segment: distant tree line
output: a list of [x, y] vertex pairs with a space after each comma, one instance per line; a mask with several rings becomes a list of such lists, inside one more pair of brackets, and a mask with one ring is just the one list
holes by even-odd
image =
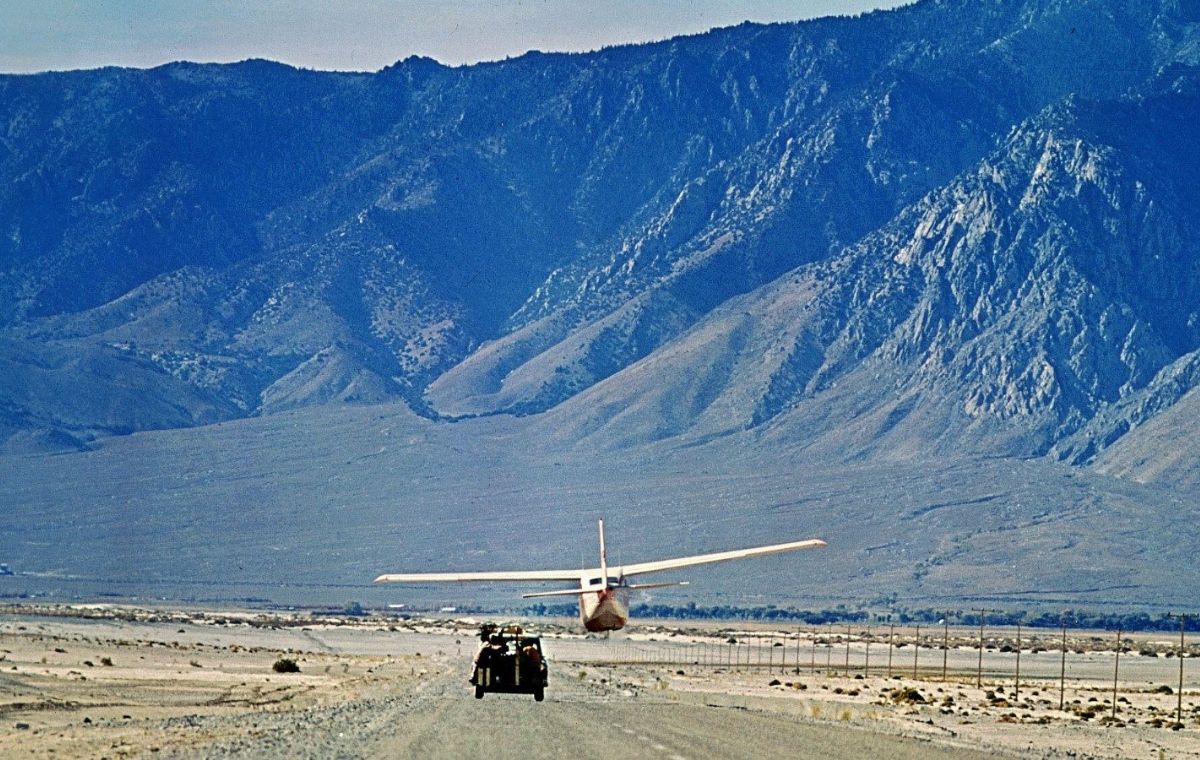
[[[745, 620], [818, 625], [838, 623], [859, 623], [911, 625], [939, 624], [944, 620], [952, 625], [979, 626], [981, 612], [964, 610], [894, 608], [882, 612], [864, 609], [852, 609], [843, 605], [817, 611], [772, 606], [742, 607], [729, 605], [703, 606], [689, 603], [683, 606], [660, 604], [637, 604], [630, 607], [631, 616], [642, 618], [684, 620]], [[1057, 628], [1065, 623], [1070, 628], [1101, 630], [1148, 631], [1178, 631], [1180, 624], [1178, 616], [1161, 613], [1155, 615], [1145, 612], [1096, 612], [1081, 610], [1034, 612], [1019, 610], [987, 612], [983, 625], [998, 626], [1014, 626], [1018, 624], [1032, 628]], [[548, 605], [539, 603], [524, 608], [522, 612], [529, 616], [574, 616], [578, 610], [575, 604]], [[1185, 630], [1193, 632], [1200, 631], [1200, 617], [1188, 616]]]

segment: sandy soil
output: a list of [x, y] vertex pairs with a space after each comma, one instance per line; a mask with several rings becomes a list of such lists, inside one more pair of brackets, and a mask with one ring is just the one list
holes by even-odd
[[[81, 622], [58, 618], [6, 618], [0, 626], [0, 757], [128, 757], [154, 753], [166, 748], [194, 746], [233, 734], [253, 740], [257, 730], [254, 722], [207, 728], [202, 718], [300, 711], [329, 702], [354, 701], [383, 683], [409, 689], [429, 675], [429, 658], [336, 654], [311, 641], [298, 629], [283, 637], [269, 627], [251, 627], [241, 622], [215, 624], [210, 620], [177, 623]], [[300, 673], [276, 673], [272, 666], [283, 657], [294, 659], [300, 667]]]
[[[773, 648], [770, 662], [718, 662], [717, 647], [728, 640], [731, 630], [687, 630], [648, 626], [611, 639], [578, 637], [568, 626], [543, 625], [553, 675], [545, 704], [515, 695], [491, 695], [476, 703], [465, 681], [474, 644], [472, 621], [335, 620], [298, 613], [10, 607], [0, 609], [0, 757], [445, 756], [501, 751], [526, 757], [607, 756], [616, 745], [642, 757], [864, 757], [1200, 757], [1200, 698], [1187, 690], [1183, 728], [1173, 729], [1176, 698], [1145, 679], [1150, 657], [1121, 682], [1114, 722], [1104, 652], [1079, 656], [1060, 712], [1057, 680], [1024, 681], [1018, 696], [1011, 680], [990, 672], [977, 689], [970, 651], [955, 649], [948, 681], [941, 681], [940, 652], [932, 652], [916, 680], [896, 666], [888, 679], [878, 650], [874, 672], [803, 666], [837, 653], [845, 663], [844, 643], [799, 637], [792, 662], [781, 668]], [[296, 661], [300, 673], [277, 673], [271, 667], [283, 657]], [[1049, 667], [1032, 651], [1026, 657], [1035, 676]], [[848, 653], [855, 656], [864, 642], [852, 640]], [[1171, 662], [1154, 665], [1168, 674]]]

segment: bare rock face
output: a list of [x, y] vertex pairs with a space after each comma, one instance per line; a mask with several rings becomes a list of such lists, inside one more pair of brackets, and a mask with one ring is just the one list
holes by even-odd
[[428, 418], [508, 414], [535, 417], [564, 444], [586, 439], [616, 447], [662, 439], [706, 440], [739, 433], [767, 443], [786, 441], [839, 457], [903, 457], [936, 450], [1042, 455], [1134, 474], [1167, 435], [1137, 432], [1172, 411], [1196, 388], [1195, 354], [1200, 348], [1200, 262], [1196, 257], [1198, 18], [1193, 3], [1072, 0], [997, 4], [929, 0], [895, 11], [793, 24], [741, 26], [687, 38], [578, 55], [529, 54], [513, 61], [452, 69], [415, 57], [372, 75], [307, 72], [261, 61], [0, 77], [0, 366], [1, 431], [40, 444], [143, 429], [186, 426], [319, 404], [401, 400]]

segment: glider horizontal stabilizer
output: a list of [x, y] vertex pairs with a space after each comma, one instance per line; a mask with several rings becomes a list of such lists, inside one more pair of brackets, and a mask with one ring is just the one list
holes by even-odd
[[386, 574], [378, 576], [373, 582], [378, 583], [416, 583], [439, 582], [495, 582], [518, 581], [578, 581], [581, 576], [581, 570], [535, 570], [533, 571], [502, 571]]
[[667, 582], [636, 584], [629, 584], [621, 587], [633, 590], [637, 590], [681, 586], [689, 586], [689, 581], [680, 581], [678, 582]]

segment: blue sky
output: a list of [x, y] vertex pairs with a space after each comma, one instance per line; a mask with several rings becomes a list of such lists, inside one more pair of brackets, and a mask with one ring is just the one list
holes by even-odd
[[453, 64], [500, 59], [530, 50], [588, 50], [615, 43], [654, 40], [747, 21], [780, 21], [859, 12], [905, 4], [911, 0], [501, 0], [261, 0], [254, 2], [230, 0], [1, 0], [0, 5], [0, 72], [22, 72], [87, 68], [111, 65], [146, 67], [175, 60], [234, 61], [257, 56], [317, 69], [375, 70], [415, 53]]

